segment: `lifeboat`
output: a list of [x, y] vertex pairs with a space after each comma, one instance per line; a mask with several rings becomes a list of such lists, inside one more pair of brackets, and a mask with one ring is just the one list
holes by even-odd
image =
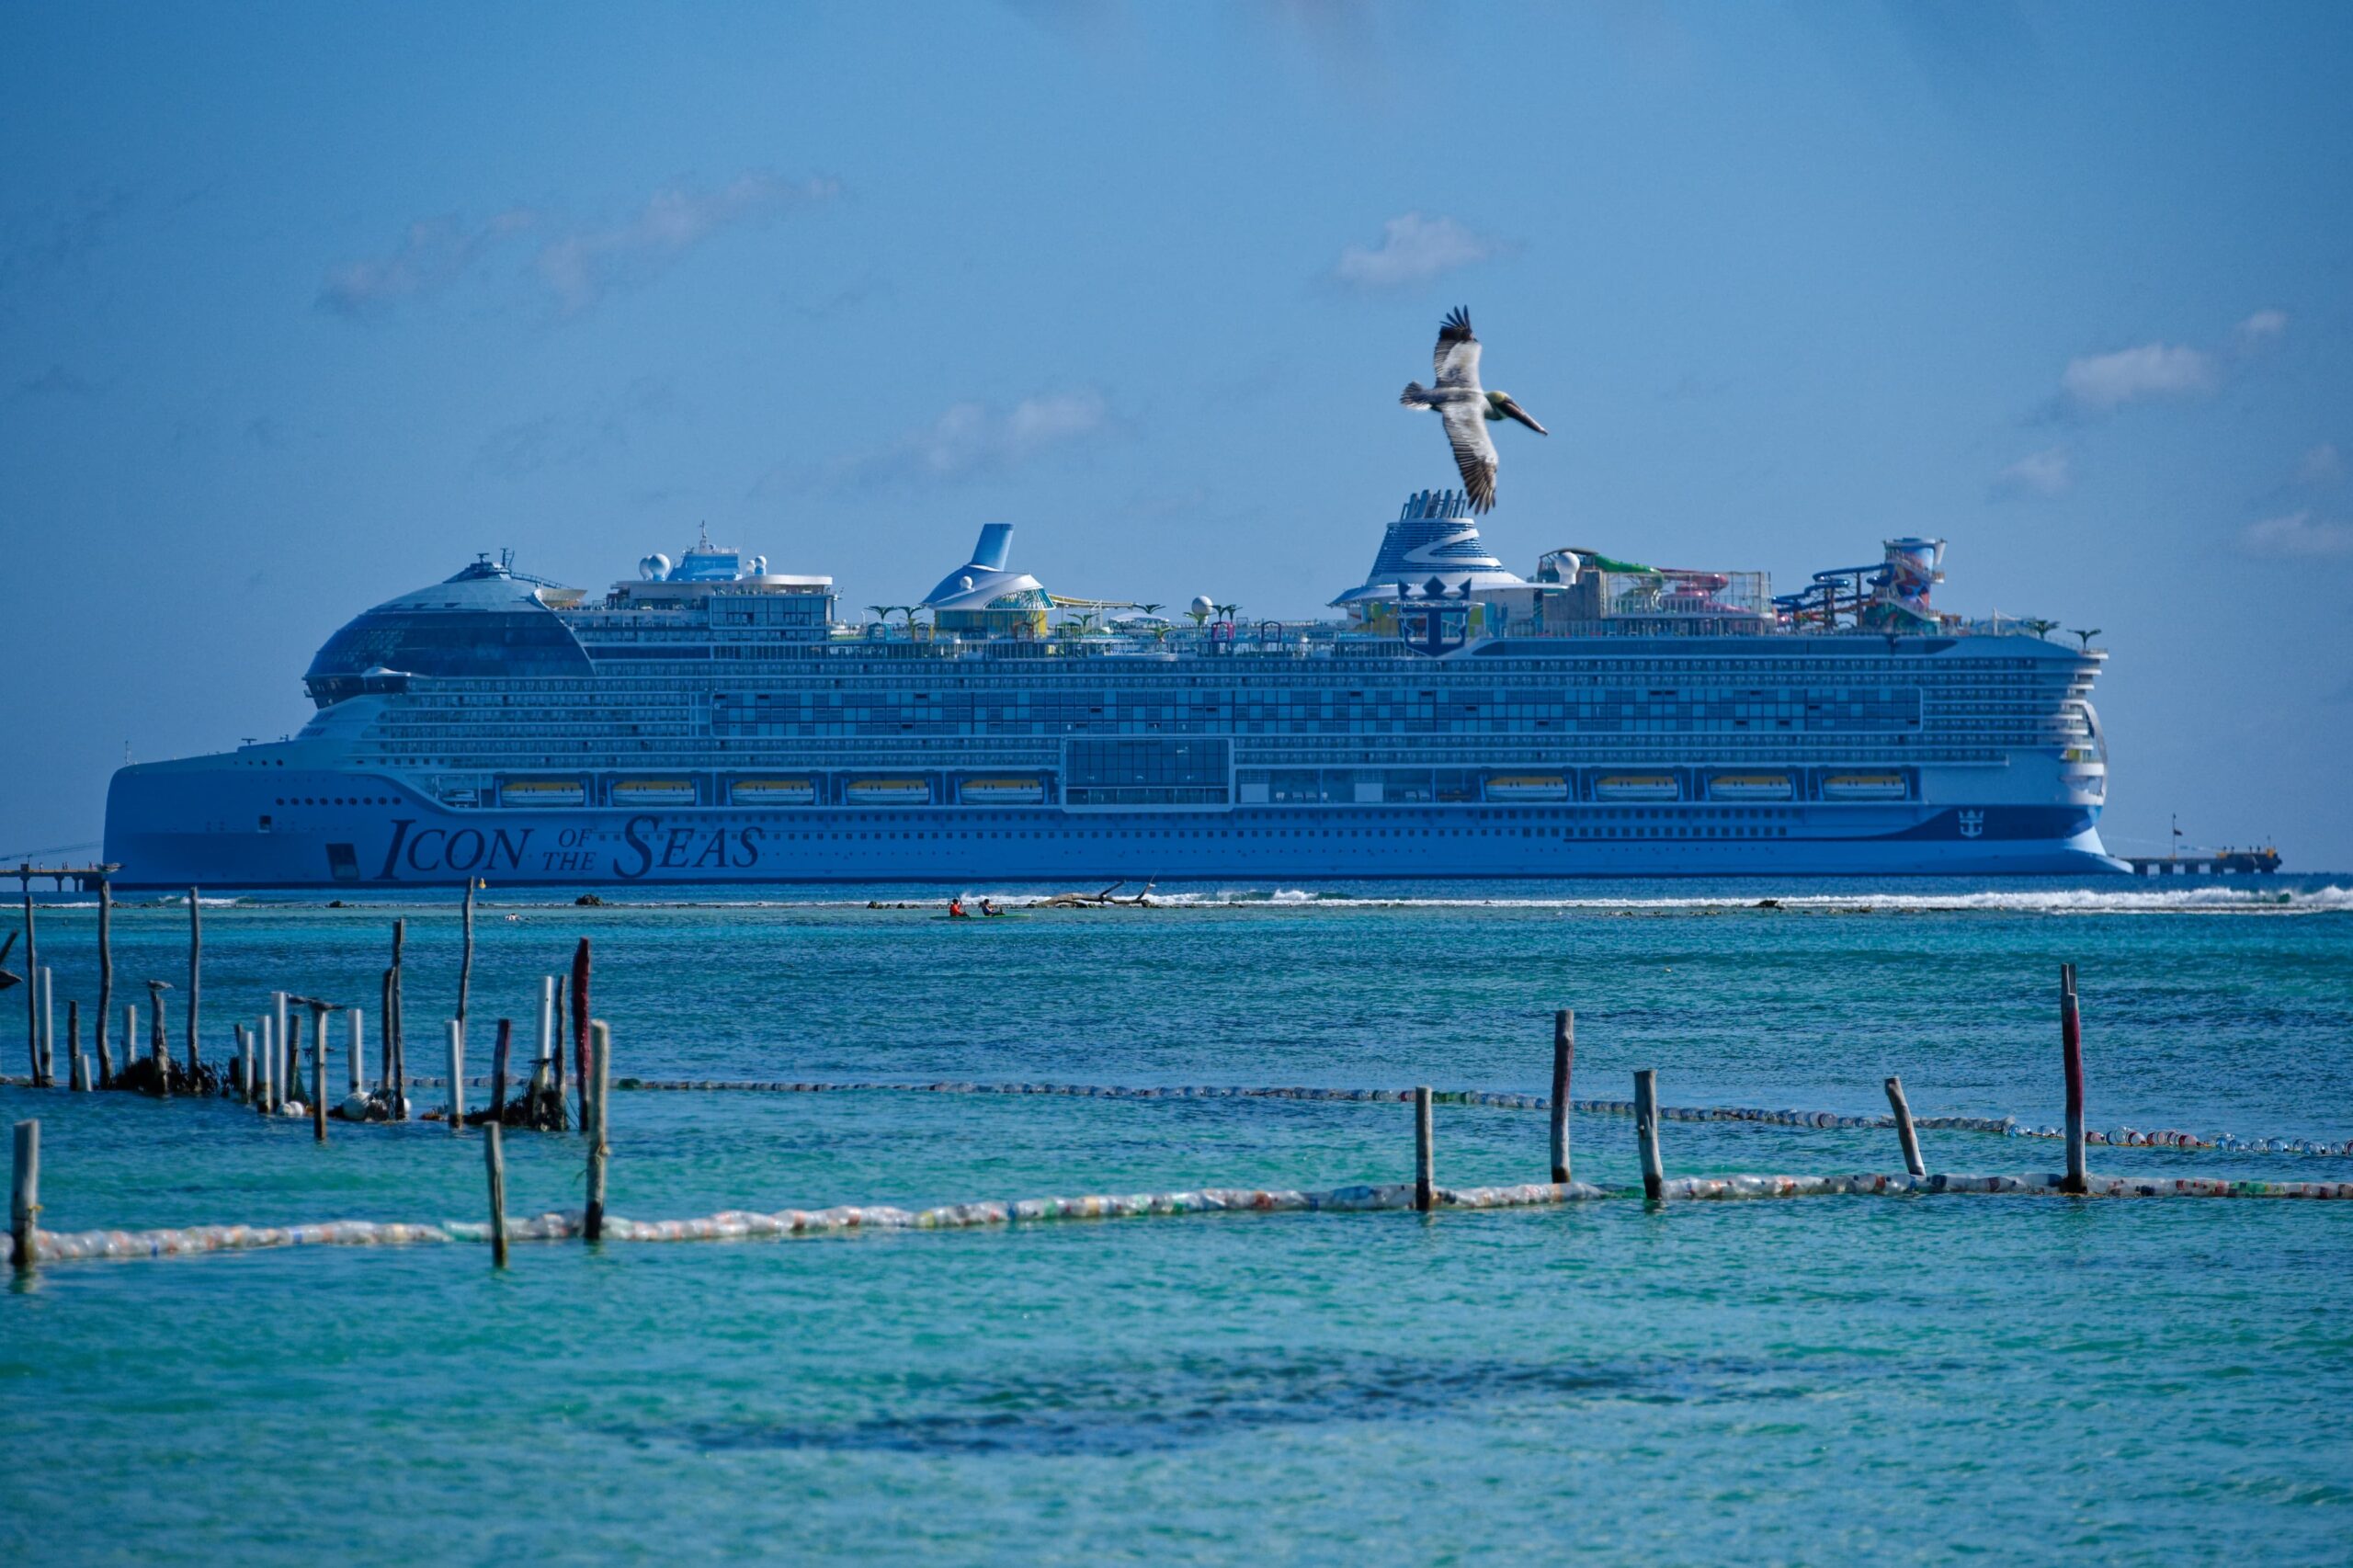
[[959, 799], [969, 803], [1003, 804], [1036, 804], [1044, 802], [1045, 790], [1042, 779], [1033, 777], [972, 778], [964, 780], [959, 788]]
[[1671, 774], [1622, 774], [1603, 777], [1596, 781], [1595, 795], [1599, 801], [1674, 801], [1679, 799], [1680, 792], [1677, 780]]
[[578, 779], [518, 779], [503, 782], [499, 790], [500, 804], [509, 806], [579, 806], [585, 802], [585, 788]]
[[847, 798], [849, 803], [858, 805], [899, 805], [929, 803], [932, 790], [927, 780], [920, 778], [874, 778], [855, 780], [847, 787]]
[[615, 805], [693, 805], [698, 798], [692, 780], [673, 779], [623, 778], [616, 781], [611, 787], [610, 797]]
[[747, 805], [806, 805], [815, 803], [816, 792], [813, 781], [804, 778], [737, 779], [730, 786], [730, 799], [733, 803]]
[[1710, 799], [1726, 801], [1786, 801], [1792, 798], [1793, 790], [1790, 777], [1785, 774], [1741, 774], [1714, 776], [1709, 782]]
[[1824, 778], [1822, 786], [1823, 797], [1828, 800], [1904, 800], [1909, 795], [1904, 775], [1892, 773], [1831, 775]]
[[1570, 793], [1566, 778], [1558, 775], [1516, 775], [1490, 777], [1486, 781], [1485, 793], [1488, 800], [1497, 801], [1557, 801], [1568, 799]]

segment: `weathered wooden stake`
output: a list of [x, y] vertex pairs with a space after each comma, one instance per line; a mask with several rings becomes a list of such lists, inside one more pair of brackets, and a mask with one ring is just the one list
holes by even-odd
[[392, 1015], [393, 1000], [393, 971], [388, 967], [382, 973], [381, 984], [380, 1020], [380, 1083], [392, 1091], [397, 1084], [393, 1074]]
[[387, 1038], [391, 1054], [386, 1081], [391, 1092], [390, 1119], [406, 1120], [404, 1008], [404, 978], [403, 971], [405, 919], [396, 919], [393, 925], [392, 957], [392, 1000], [386, 1021]]
[[40, 1150], [40, 1122], [34, 1119], [15, 1123], [10, 1210], [15, 1268], [20, 1274], [31, 1274], [36, 1266], [39, 1200]]
[[589, 1056], [590, 1016], [590, 946], [585, 937], [578, 941], [571, 969], [571, 1008], [576, 1071], [580, 1083], [583, 1134], [588, 1132], [590, 1119], [588, 1101], [592, 1089]]
[[[290, 993], [276, 990], [271, 995], [274, 1029], [270, 1037], [277, 1050], [277, 1055], [272, 1063], [272, 1081], [281, 1095], [290, 1097], [299, 1091], [299, 1079], [290, 1069], [292, 1043], [289, 1032], [290, 1017]], [[274, 1104], [273, 1112], [278, 1108]]]
[[167, 983], [152, 980], [147, 983], [150, 994], [149, 1053], [156, 1076], [156, 1096], [168, 1098], [170, 1092], [168, 1078], [169, 1054], [163, 990], [169, 988]]
[[23, 879], [23, 924], [26, 940], [27, 986], [27, 1042], [30, 1073], [34, 1086], [41, 1086], [45, 1081], [41, 1060], [39, 1012], [40, 985], [35, 905], [28, 874]]
[[186, 1048], [188, 1069], [192, 1079], [199, 1068], [199, 1029], [202, 937], [199, 890], [192, 885], [188, 891], [189, 916], [188, 996], [186, 1022]]
[[315, 1142], [324, 1144], [327, 1140], [327, 1109], [325, 1087], [326, 1065], [330, 1049], [325, 1023], [330, 1007], [324, 1003], [313, 1001], [312, 1005], [312, 1068], [311, 1109]]
[[256, 1103], [261, 1115], [274, 1115], [277, 1108], [277, 1078], [278, 1049], [272, 1019], [265, 1014], [257, 1025], [258, 1036], [256, 1056], [258, 1066], [258, 1096]]
[[455, 1132], [462, 1130], [465, 1116], [464, 1078], [464, 1027], [461, 1020], [449, 1020], [447, 1046], [449, 1086], [448, 1118], [451, 1131]]
[[2074, 1194], [2086, 1193], [2085, 1080], [2082, 1054], [2075, 965], [2071, 962], [2062, 965], [2061, 1005], [2065, 1096], [2065, 1134], [2066, 1168], [2061, 1190]]
[[474, 949], [474, 913], [477, 878], [468, 876], [462, 905], [462, 953], [456, 1017], [460, 1026], [467, 1020]]
[[54, 1086], [54, 1035], [53, 973], [51, 968], [44, 966], [32, 972], [40, 1006], [39, 1041], [40, 1066], [37, 1085]]
[[256, 1082], [253, 1065], [252, 1041], [246, 1025], [239, 1023], [233, 1026], [236, 1047], [236, 1055], [232, 1087], [248, 1107], [255, 1102]]
[[1571, 1181], [1571, 1145], [1569, 1119], [1574, 1054], [1574, 1011], [1563, 1008], [1554, 1014], [1553, 1059], [1550, 1102], [1550, 1151], [1551, 1180], [1557, 1185]]
[[[550, 977], [555, 987], [553, 1019], [556, 1046], [552, 1059], [552, 1085], [559, 1098], [565, 1093], [566, 1058], [570, 1053], [565, 1047], [565, 989], [559, 979]], [[575, 1071], [572, 1076], [577, 1078], [584, 1075]], [[583, 1125], [585, 1120], [584, 1108]]]
[[1927, 1175], [1913, 1120], [1899, 1076], [1890, 1076], [1885, 1081], [1885, 1089], [1892, 1109], [1907, 1171], [1912, 1176], [1919, 1177]]
[[78, 1002], [70, 998], [67, 1006], [67, 1040], [70, 1090], [89, 1092], [91, 1085], [86, 1059], [81, 1050]]
[[1430, 1212], [1435, 1206], [1432, 1092], [1428, 1086], [1416, 1086], [1413, 1092], [1415, 1123], [1415, 1207], [1418, 1211]]
[[505, 1172], [501, 1126], [494, 1120], [485, 1125], [486, 1139], [484, 1144], [490, 1206], [490, 1229], [494, 1267], [502, 1268], [507, 1267], [508, 1254], [506, 1217]]
[[586, 1205], [584, 1219], [584, 1237], [588, 1242], [600, 1241], [604, 1216], [608, 1151], [606, 1089], [609, 1079], [609, 1030], [601, 1019], [591, 1026], [591, 1063], [585, 1083], [593, 1084], [593, 1119], [589, 1121], [589, 1140]]
[[1635, 1118], [1645, 1198], [1654, 1201], [1662, 1199], [1664, 1176], [1659, 1149], [1655, 1071], [1645, 1069], [1635, 1072]]
[[289, 1011], [286, 1021], [287, 1033], [281, 1038], [279, 1086], [282, 1103], [290, 1102], [299, 1104], [303, 1095], [301, 1080], [302, 1019], [299, 1012]]
[[364, 1011], [357, 1006], [347, 1009], [347, 1094], [358, 1095], [364, 1087], [363, 1054], [364, 1051]]
[[512, 1020], [503, 1017], [498, 1020], [494, 1051], [490, 1108], [492, 1122], [496, 1123], [503, 1121], [506, 1098], [506, 1084], [512, 1029]]
[[[98, 1069], [98, 1087], [107, 1089], [112, 1085], [113, 1069], [108, 1037], [113, 994], [113, 971], [110, 937], [111, 902], [109, 880], [101, 876], [98, 885], [98, 911], [97, 936], [99, 971], [99, 988], [95, 1030]], [[125, 1056], [126, 1066], [133, 1045], [126, 1039]]]

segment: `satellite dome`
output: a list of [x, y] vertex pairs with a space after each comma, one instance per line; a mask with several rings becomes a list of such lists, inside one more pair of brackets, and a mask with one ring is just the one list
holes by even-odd
[[1206, 616], [1214, 612], [1215, 607], [1212, 601], [1206, 596], [1197, 596], [1192, 601], [1190, 607], [1191, 612], [1198, 615]]
[[642, 559], [639, 567], [642, 579], [650, 582], [658, 582], [665, 579], [672, 564], [665, 553], [655, 552]]

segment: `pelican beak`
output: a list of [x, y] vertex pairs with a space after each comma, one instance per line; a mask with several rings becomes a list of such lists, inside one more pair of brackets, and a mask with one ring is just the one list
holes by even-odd
[[1514, 401], [1506, 397], [1499, 403], [1500, 412], [1540, 435], [1549, 435], [1548, 431]]

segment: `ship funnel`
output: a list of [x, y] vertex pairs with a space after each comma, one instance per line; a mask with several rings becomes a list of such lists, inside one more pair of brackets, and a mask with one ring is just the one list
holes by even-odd
[[1010, 540], [1014, 526], [1008, 523], [993, 523], [983, 526], [969, 565], [994, 572], [1006, 571], [1009, 556]]

